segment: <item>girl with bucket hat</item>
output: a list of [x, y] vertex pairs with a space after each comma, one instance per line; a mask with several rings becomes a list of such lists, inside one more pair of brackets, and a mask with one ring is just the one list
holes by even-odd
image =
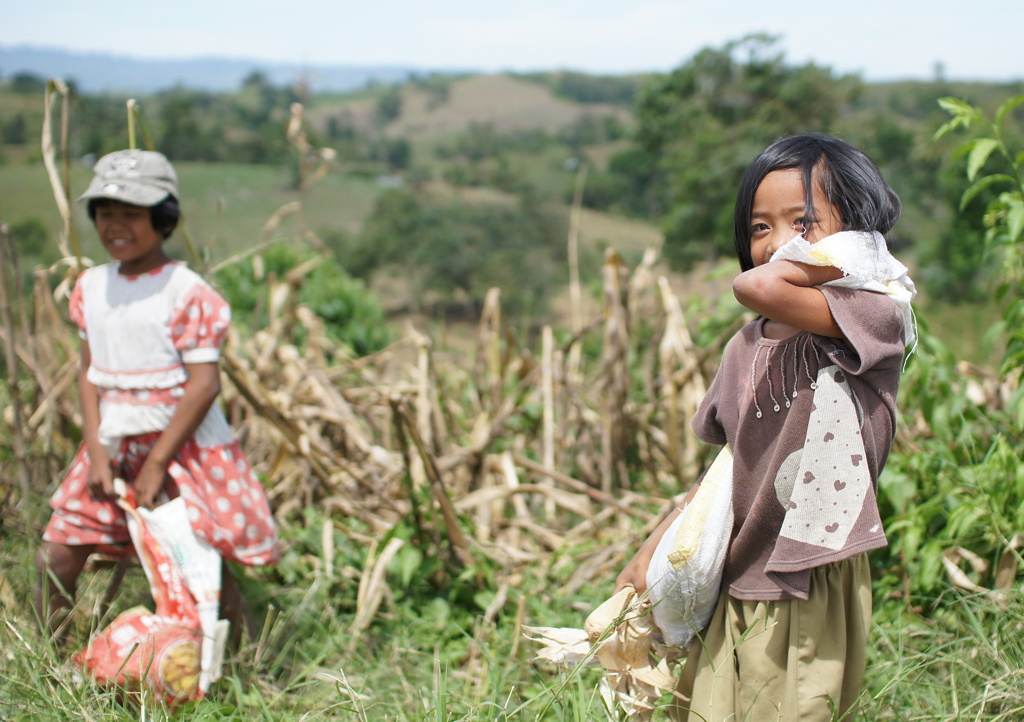
[[[48, 630], [58, 632], [73, 603], [77, 580], [89, 555], [96, 551], [131, 551], [128, 528], [114, 491], [115, 477], [128, 481], [138, 507], [153, 508], [165, 498], [183, 497], [193, 532], [227, 559], [246, 565], [273, 564], [279, 557], [278, 538], [265, 494], [215, 401], [220, 391], [219, 356], [230, 319], [229, 304], [198, 275], [166, 254], [163, 245], [180, 218], [177, 174], [165, 156], [153, 151], [121, 150], [102, 157], [94, 167], [95, 176], [81, 199], [112, 262], [87, 269], [79, 276], [70, 299], [70, 316], [80, 330], [82, 363], [79, 378], [84, 441], [51, 501], [52, 511], [37, 558], [38, 580], [34, 604]], [[223, 574], [222, 614], [240, 613], [245, 604], [228, 574]]]

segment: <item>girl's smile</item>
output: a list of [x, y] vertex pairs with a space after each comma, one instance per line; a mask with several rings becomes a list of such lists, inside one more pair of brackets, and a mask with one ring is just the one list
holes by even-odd
[[163, 250], [163, 236], [153, 227], [149, 208], [129, 204], [118, 201], [109, 200], [96, 204], [95, 223], [99, 237], [104, 247], [113, 259], [120, 262], [119, 272], [124, 275], [139, 275], [159, 267], [170, 260]]
[[788, 168], [769, 172], [761, 182], [754, 196], [751, 218], [751, 254], [755, 267], [767, 263], [776, 250], [796, 236], [801, 235], [811, 243], [843, 230], [837, 209], [829, 203], [816, 182], [813, 194], [814, 209], [806, 208], [806, 195], [800, 169]]

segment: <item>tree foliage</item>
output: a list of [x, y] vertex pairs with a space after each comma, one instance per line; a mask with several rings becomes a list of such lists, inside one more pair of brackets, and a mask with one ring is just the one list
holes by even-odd
[[548, 294], [556, 279], [555, 273], [564, 259], [564, 222], [560, 216], [548, 212], [528, 196], [516, 201], [472, 202], [465, 200], [444, 198], [403, 188], [389, 190], [381, 195], [360, 237], [346, 257], [346, 266], [359, 277], [382, 267], [395, 268], [408, 283], [416, 304], [429, 305], [433, 298], [444, 308], [476, 310], [491, 287], [502, 288], [502, 305], [512, 314], [542, 311]]
[[960, 210], [971, 207], [980, 197], [986, 200], [982, 217], [986, 250], [998, 257], [1002, 264], [1002, 284], [999, 294], [1010, 297], [1005, 319], [1005, 329], [1008, 333], [1008, 349], [1003, 364], [1003, 371], [1019, 373], [1024, 364], [1024, 295], [1020, 291], [1020, 284], [1024, 277], [1024, 149], [1016, 150], [1011, 144], [1012, 134], [1007, 133], [1006, 124], [1012, 113], [1024, 104], [1024, 94], [1005, 100], [990, 119], [979, 109], [964, 101], [954, 98], [945, 98], [939, 103], [952, 117], [936, 131], [936, 139], [958, 129], [973, 130], [977, 134], [957, 151], [957, 156], [966, 159], [965, 173], [970, 185], [963, 193], [960, 202]]
[[732, 206], [743, 169], [766, 144], [778, 136], [809, 130], [828, 131], [834, 127], [839, 111], [859, 89], [859, 81], [851, 77], [836, 78], [828, 69], [812, 64], [787, 66], [782, 53], [775, 50], [776, 39], [765, 35], [752, 35], [718, 49], [706, 48], [670, 74], [653, 78], [641, 93], [636, 109], [635, 145], [612, 163], [613, 169], [631, 180], [628, 207], [634, 211], [660, 215], [666, 236], [665, 255], [672, 264], [681, 268], [708, 254], [732, 247]]
[[549, 85], [556, 96], [587, 104], [607, 104], [625, 107], [633, 107], [645, 77], [643, 76], [599, 76], [569, 71], [563, 71], [555, 74], [536, 76]]
[[[1001, 336], [1006, 345], [998, 377], [965, 364], [927, 332], [927, 322], [922, 317], [922, 344], [910, 361], [901, 389], [900, 405], [905, 411], [905, 430], [896, 445], [880, 482], [882, 510], [891, 547], [876, 556], [881, 573], [877, 591], [884, 596], [908, 597], [912, 608], [941, 615], [951, 602], [944, 601], [949, 584], [973, 591], [1007, 593], [1016, 583], [1024, 523], [1024, 388], [1020, 385], [1024, 356], [1024, 299], [1019, 289], [1024, 266], [1024, 150], [1016, 149], [1004, 131], [1010, 112], [1024, 104], [1023, 94], [1003, 102], [991, 119], [980, 109], [960, 99], [946, 98], [940, 102], [951, 118], [935, 134], [939, 139], [955, 131], [971, 131], [974, 136], [952, 154], [965, 162], [964, 171], [970, 184], [961, 197], [962, 214], [981, 217], [989, 249], [1002, 261], [1000, 276], [1008, 302], [1003, 322], [990, 329], [990, 336]], [[978, 206], [975, 202], [988, 191], [988, 202]]]

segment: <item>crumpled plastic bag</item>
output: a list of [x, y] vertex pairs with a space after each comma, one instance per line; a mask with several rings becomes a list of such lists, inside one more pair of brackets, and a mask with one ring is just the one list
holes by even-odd
[[904, 316], [904, 342], [907, 347], [915, 347], [917, 338], [916, 322], [911, 304], [917, 294], [915, 285], [909, 276], [907, 267], [892, 256], [882, 233], [862, 231], [842, 231], [826, 237], [812, 244], [801, 236], [797, 236], [779, 248], [772, 256], [771, 261], [788, 260], [815, 266], [828, 266], [838, 268], [844, 272], [845, 276], [824, 285], [872, 291], [888, 295], [896, 301]]
[[652, 557], [646, 573], [646, 581], [655, 624], [662, 635], [662, 642], [667, 646], [686, 647], [711, 618], [719, 595], [725, 559], [733, 526], [732, 491], [732, 455], [727, 445], [719, 453], [705, 475], [694, 497], [664, 533]]
[[[130, 694], [138, 694], [145, 686], [172, 708], [186, 701], [202, 698], [219, 673], [227, 622], [218, 621], [221, 560], [211, 546], [212, 556], [203, 551], [188, 522], [183, 500], [177, 499], [151, 511], [135, 508], [130, 489], [126, 490], [123, 482], [116, 487], [122, 495], [120, 504], [127, 514], [129, 531], [149, 583], [156, 611], [139, 606], [125, 611], [92, 638], [86, 648], [74, 656], [74, 662], [102, 685], [118, 686]], [[204, 634], [204, 619], [211, 632]]]

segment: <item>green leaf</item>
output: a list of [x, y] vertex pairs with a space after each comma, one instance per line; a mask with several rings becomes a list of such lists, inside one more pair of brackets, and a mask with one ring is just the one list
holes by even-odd
[[981, 178], [975, 182], [965, 190], [961, 198], [959, 210], [963, 211], [977, 195], [990, 186], [996, 183], [1003, 183], [1007, 182], [1012, 185], [1016, 183], [1013, 177], [1003, 174], [994, 174]]
[[1011, 198], [1008, 204], [1007, 219], [1007, 225], [1010, 235], [1010, 242], [1016, 242], [1024, 231], [1024, 202], [1019, 198]]
[[420, 569], [423, 559], [422, 553], [412, 546], [407, 544], [402, 546], [396, 555], [398, 567], [398, 572], [399, 578], [403, 587], [408, 587], [411, 583], [416, 574]]
[[968, 161], [967, 172], [968, 180], [973, 181], [984, 164], [993, 151], [997, 149], [1000, 144], [997, 140], [989, 138], [982, 138], [973, 142], [971, 150], [969, 154]]
[[940, 139], [954, 129], [960, 125], [954, 120], [950, 120], [940, 126], [933, 136], [933, 142]]
[[1024, 94], [1015, 96], [1005, 101], [996, 112], [994, 121], [996, 126], [1001, 125], [1003, 120], [1007, 114], [1017, 107], [1024, 103]]
[[983, 337], [983, 347], [987, 353], [991, 353], [999, 337], [1005, 332], [1007, 325], [1005, 321], [998, 321], [993, 323]]
[[944, 97], [937, 101], [940, 107], [950, 113], [953, 117], [939, 128], [933, 136], [933, 140], [937, 140], [956, 128], [963, 127], [969, 127], [974, 120], [981, 118], [980, 112], [964, 101], [951, 97]]
[[976, 112], [972, 106], [967, 102], [954, 97], [946, 96], [948, 97], [939, 98], [937, 102], [940, 107], [953, 115], [963, 115], [972, 114]]

